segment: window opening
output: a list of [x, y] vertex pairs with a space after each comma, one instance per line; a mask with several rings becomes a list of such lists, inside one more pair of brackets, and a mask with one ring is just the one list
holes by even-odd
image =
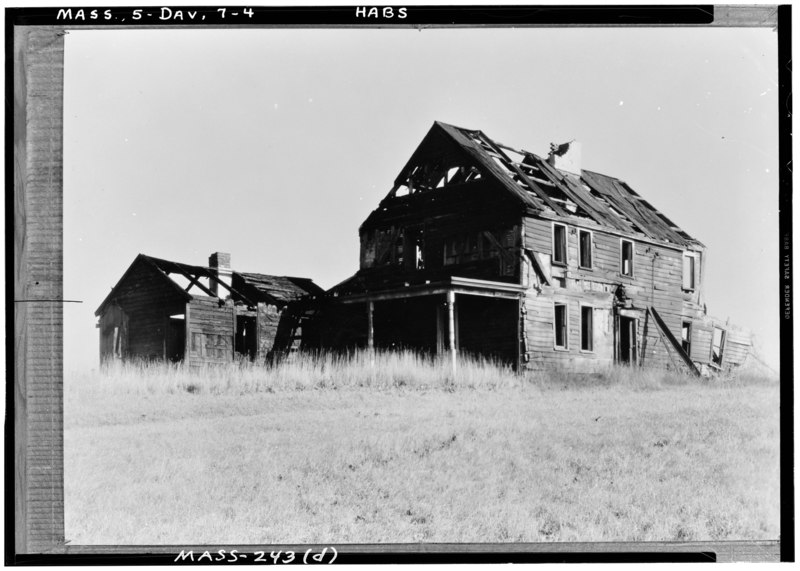
[[633, 277], [633, 255], [634, 251], [633, 242], [623, 239], [621, 242], [620, 269], [620, 273], [624, 276]]
[[567, 264], [567, 237], [566, 226], [559, 224], [553, 224], [553, 253], [552, 262], [558, 264]]
[[687, 253], [684, 253], [683, 260], [683, 290], [693, 291], [696, 287], [697, 263], [697, 259], [695, 255]]
[[579, 235], [579, 264], [581, 268], [592, 269], [592, 237], [591, 232], [584, 230], [580, 230]]
[[691, 322], [686, 321], [682, 322], [681, 337], [681, 346], [684, 351], [687, 355], [690, 355], [691, 343]]
[[581, 306], [581, 351], [593, 351], [593, 308], [588, 306]]
[[567, 305], [565, 304], [556, 303], [554, 306], [554, 328], [555, 348], [566, 349], [568, 348], [567, 326]]

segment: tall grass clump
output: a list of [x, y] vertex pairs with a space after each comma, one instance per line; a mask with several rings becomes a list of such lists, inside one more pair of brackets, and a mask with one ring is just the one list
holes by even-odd
[[322, 352], [293, 354], [278, 363], [270, 365], [241, 361], [218, 365], [190, 366], [185, 364], [139, 361], [106, 363], [94, 372], [71, 375], [71, 383], [81, 386], [81, 393], [93, 392], [138, 395], [179, 394], [246, 394], [281, 391], [331, 390], [363, 387], [379, 389], [419, 389], [423, 390], [492, 389], [518, 385], [521, 380], [510, 367], [485, 358], [466, 356], [459, 357], [454, 374], [450, 360], [410, 351], [360, 351], [345, 353]]
[[454, 371], [450, 358], [409, 351], [377, 351], [357, 350], [346, 353], [322, 352], [304, 352], [292, 354], [278, 363], [269, 365], [242, 360], [221, 365], [190, 366], [185, 364], [139, 361], [106, 363], [94, 372], [71, 375], [69, 385], [80, 386], [80, 392], [85, 395], [94, 392], [110, 394], [147, 395], [171, 394], [238, 395], [275, 392], [367, 388], [382, 390], [445, 390], [523, 388], [542, 390], [559, 390], [612, 388], [637, 391], [663, 390], [673, 387], [709, 386], [736, 387], [770, 384], [774, 381], [761, 376], [746, 373], [697, 378], [682, 372], [614, 365], [587, 372], [563, 370], [545, 370], [517, 373], [508, 365], [478, 356], [459, 355]]

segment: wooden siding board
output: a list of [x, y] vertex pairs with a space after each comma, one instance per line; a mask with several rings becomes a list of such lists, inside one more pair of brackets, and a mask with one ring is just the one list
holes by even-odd
[[[562, 279], [566, 287], [540, 285], [541, 293], [531, 292], [526, 298], [524, 305], [526, 312], [526, 339], [532, 362], [572, 362], [571, 350], [580, 341], [579, 320], [580, 303], [587, 303], [613, 311], [613, 292], [622, 283], [633, 308], [645, 309], [651, 306], [658, 311], [671, 334], [679, 339], [683, 320], [690, 320], [702, 310], [701, 306], [682, 290], [682, 251], [673, 246], [662, 246], [649, 242], [640, 242], [634, 237], [629, 238], [634, 244], [634, 272], [632, 278], [619, 274], [620, 236], [597, 228], [568, 223], [567, 244], [568, 258], [566, 266], [550, 265], [553, 277]], [[684, 362], [678, 363], [653, 326], [646, 326], [643, 316], [638, 327], [639, 357], [645, 366], [679, 368]], [[526, 248], [544, 255], [547, 263], [552, 252], [552, 219], [527, 216], [522, 220]], [[571, 349], [566, 352], [554, 350], [552, 335], [552, 304], [554, 300], [566, 300], [570, 305], [570, 323], [569, 330]], [[578, 268], [578, 233], [573, 234], [571, 229], [584, 228], [592, 231], [593, 267], [589, 269]], [[613, 329], [608, 343], [613, 353]], [[576, 357], [591, 360], [590, 354], [580, 354]]]
[[258, 359], [262, 361], [267, 358], [271, 351], [273, 350], [281, 316], [281, 311], [273, 304], [260, 303], [258, 306]]
[[192, 365], [223, 363], [232, 361], [234, 354], [234, 332], [235, 314], [233, 305], [224, 305], [220, 307], [216, 300], [210, 299], [194, 299], [189, 304], [186, 345], [185, 360]]

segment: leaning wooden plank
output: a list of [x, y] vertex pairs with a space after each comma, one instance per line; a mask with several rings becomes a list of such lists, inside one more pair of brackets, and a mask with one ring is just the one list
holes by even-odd
[[666, 325], [656, 309], [649, 306], [648, 311], [653, 317], [655, 322], [660, 330], [672, 346], [672, 347], [682, 359], [692, 373], [696, 376], [701, 376], [701, 373], [689, 356], [683, 349], [681, 345]]
[[548, 286], [552, 285], [550, 277], [549, 272], [545, 271], [545, 266], [541, 263], [536, 254], [536, 253], [531, 250], [526, 248], [525, 251], [526, 256], [530, 259], [535, 270], [540, 279]]

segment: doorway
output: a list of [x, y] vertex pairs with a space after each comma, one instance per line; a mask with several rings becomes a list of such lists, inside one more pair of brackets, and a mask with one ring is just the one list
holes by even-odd
[[636, 342], [637, 338], [636, 331], [636, 319], [631, 317], [619, 316], [619, 327], [618, 332], [619, 336], [618, 343], [618, 362], [623, 364], [634, 365], [637, 363], [636, 349]]
[[166, 357], [169, 361], [177, 363], [183, 361], [185, 354], [185, 317], [182, 313], [169, 316], [166, 344]]
[[235, 344], [235, 352], [239, 355], [245, 357], [251, 361], [256, 358], [257, 350], [256, 317], [248, 315], [236, 315], [236, 321]]

